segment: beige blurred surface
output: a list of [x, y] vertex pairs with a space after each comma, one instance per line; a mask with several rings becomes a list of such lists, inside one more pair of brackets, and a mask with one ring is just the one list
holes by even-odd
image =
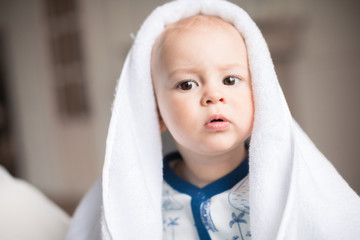
[[11, 177], [4, 168], [0, 166], [0, 222], [0, 239], [9, 240], [29, 239], [30, 240], [59, 240], [64, 239], [68, 227], [70, 222], [70, 217], [61, 209], [43, 195], [40, 191], [24, 181]]
[[[15, 171], [16, 175], [30, 182], [70, 211], [95, 180], [100, 176], [104, 155], [106, 134], [110, 116], [115, 84], [121, 70], [121, 66], [132, 41], [130, 34], [135, 34], [145, 17], [157, 6], [167, 1], [153, 0], [78, 0], [78, 22], [81, 35], [85, 81], [90, 109], [90, 114], [86, 117], [64, 120], [59, 118], [56, 95], [54, 89], [54, 69], [52, 65], [51, 46], [49, 42], [49, 28], [45, 0], [0, 0], [0, 30], [4, 76], [9, 103], [13, 144], [16, 166]], [[234, 1], [245, 8], [261, 28], [270, 47], [279, 78], [293, 115], [317, 146], [332, 163], [354, 190], [360, 193], [360, 162], [359, 133], [360, 111], [358, 106], [360, 102], [359, 66], [360, 62], [360, 31], [357, 25], [360, 21], [359, 13], [359, 4], [355, 1], [324, 1], [276, 0], [269, 2], [259, 0], [247, 1]]]

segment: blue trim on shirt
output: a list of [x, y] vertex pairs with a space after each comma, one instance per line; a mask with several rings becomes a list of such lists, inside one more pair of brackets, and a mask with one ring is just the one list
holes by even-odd
[[193, 216], [198, 233], [201, 240], [211, 240], [210, 236], [201, 218], [201, 204], [203, 203], [215, 195], [216, 195], [230, 189], [248, 175], [249, 169], [249, 161], [247, 156], [242, 163], [238, 167], [228, 174], [221, 178], [209, 184], [202, 188], [200, 188], [186, 181], [178, 176], [170, 167], [168, 163], [173, 160], [182, 159], [182, 158], [179, 152], [175, 152], [169, 154], [164, 157], [164, 168], [163, 172], [164, 176], [164, 180], [173, 188], [179, 192], [186, 194], [191, 196], [191, 205]]

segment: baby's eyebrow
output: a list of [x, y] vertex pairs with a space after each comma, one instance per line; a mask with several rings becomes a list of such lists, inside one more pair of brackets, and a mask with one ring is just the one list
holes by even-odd
[[172, 77], [177, 74], [191, 74], [194, 70], [194, 68], [192, 67], [180, 67], [178, 68], [177, 68], [170, 72], [168, 76], [171, 78]]
[[[230, 72], [237, 71], [235, 72], [242, 71], [240, 72], [246, 71], [248, 70], [248, 66], [246, 62], [246, 64], [240, 63], [229, 63], [231, 64], [227, 64], [216, 66], [216, 69], [220, 72]], [[173, 70], [169, 72], [168, 76], [168, 80], [169, 79], [175, 78], [176, 75], [187, 74], [191, 75], [192, 74], [195, 72], [199, 71], [199, 68], [196, 66], [191, 66], [185, 67], [187, 66], [180, 66], [182, 67], [178, 67]]]
[[[219, 71], [224, 72], [234, 70], [247, 70], [248, 68], [248, 66], [244, 64], [238, 63], [230, 63], [232, 64], [221, 65], [217, 67], [216, 67]], [[177, 74], [190, 74], [194, 72], [197, 68], [192, 66], [190, 67], [179, 67], [170, 72], [168, 76], [171, 77]]]
[[244, 64], [238, 63], [231, 63], [233, 64], [228, 64], [219, 66], [218, 69], [218, 70], [222, 71], [226, 71], [234, 69], [240, 69], [247, 70], [248, 68], [248, 66]]

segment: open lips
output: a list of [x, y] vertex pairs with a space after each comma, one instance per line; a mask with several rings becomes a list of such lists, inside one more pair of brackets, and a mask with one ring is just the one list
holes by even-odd
[[211, 120], [211, 122], [223, 122], [223, 119], [213, 119], [215, 120]]
[[210, 131], [219, 131], [226, 130], [230, 125], [230, 123], [224, 116], [217, 114], [212, 116], [211, 116], [205, 125], [205, 129], [206, 129]]

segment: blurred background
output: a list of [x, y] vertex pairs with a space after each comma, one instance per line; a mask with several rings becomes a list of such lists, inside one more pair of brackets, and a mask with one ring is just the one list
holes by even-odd
[[[0, 164], [6, 167], [10, 173], [31, 183], [71, 214], [81, 198], [101, 174], [105, 148], [105, 143], [116, 81], [120, 74], [123, 62], [132, 41], [130, 34], [135, 34], [145, 18], [157, 6], [167, 1], [158, 0], [0, 0]], [[360, 194], [360, 125], [360, 27], [359, 3], [354, 0], [271, 0], [234, 0], [233, 2], [243, 7], [253, 18], [262, 30], [270, 48], [280, 81], [293, 115], [317, 146], [356, 192]], [[172, 148], [165, 135], [166, 149]]]

